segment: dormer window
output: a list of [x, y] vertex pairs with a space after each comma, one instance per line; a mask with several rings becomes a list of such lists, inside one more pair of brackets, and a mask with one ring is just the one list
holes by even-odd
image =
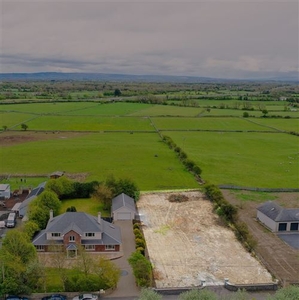
[[70, 242], [74, 242], [75, 240], [75, 236], [71, 235], [70, 237], [69, 235], [69, 240]]
[[51, 234], [53, 238], [54, 237], [60, 237], [61, 234], [56, 232], [55, 232]]
[[84, 234], [86, 235], [84, 236], [89, 237], [94, 237], [95, 235], [95, 233], [89, 232]]

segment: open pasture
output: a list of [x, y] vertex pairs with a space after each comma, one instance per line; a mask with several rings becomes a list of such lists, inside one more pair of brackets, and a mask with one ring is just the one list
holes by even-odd
[[87, 107], [80, 110], [71, 110], [63, 114], [68, 115], [82, 115], [86, 116], [90, 115], [91, 116], [95, 115], [100, 116], [135, 116], [133, 115], [140, 116], [144, 116], [143, 114], [139, 114], [139, 111], [141, 111], [145, 110], [154, 106], [154, 105], [149, 104], [131, 103], [120, 102], [114, 103], [110, 102], [112, 103], [97, 103], [90, 107]]
[[144, 106], [144, 104], [139, 104], [142, 105], [141, 109], [131, 114], [131, 116], [153, 116], [151, 117], [158, 116], [182, 116], [191, 117], [196, 116], [204, 111], [204, 108], [194, 107], [172, 106], [170, 105], [158, 105]]
[[265, 118], [261, 118], [259, 119], [255, 119], [253, 120], [254, 122], [263, 126], [267, 126], [278, 129], [279, 130], [288, 131], [292, 131], [299, 132], [299, 119], [283, 119]]
[[[114, 117], [80, 116], [41, 116], [26, 123], [30, 130], [65, 131], [106, 131], [113, 130], [111, 131], [126, 130], [130, 131], [133, 130], [137, 130], [152, 131], [154, 130], [148, 118], [118, 117], [119, 116]], [[19, 130], [21, 127], [19, 125]]]
[[[78, 133], [52, 133], [44, 134], [44, 139], [37, 133], [38, 139], [34, 139], [34, 132], [22, 132], [22, 136], [27, 135], [31, 136], [30, 140], [0, 148], [0, 155], [2, 159], [1, 166], [1, 173], [44, 174], [48, 174], [54, 171], [59, 170], [74, 174], [83, 173], [87, 174], [86, 180], [96, 180], [100, 181], [106, 179], [107, 175], [112, 174], [118, 178], [129, 178], [133, 179], [141, 190], [163, 190], [172, 189], [195, 188], [199, 186], [190, 173], [186, 171], [173, 152], [162, 142], [157, 134], [153, 133], [136, 133], [132, 134], [128, 133], [92, 133], [88, 134]], [[5, 136], [11, 135], [11, 132], [3, 132], [0, 136], [0, 146], [5, 140]], [[21, 133], [14, 133], [18, 136]]]
[[11, 104], [1, 105], [0, 107], [0, 111], [5, 111], [18, 112], [36, 114], [53, 114], [71, 112], [73, 111], [85, 109], [89, 107], [93, 107], [97, 105], [96, 103], [88, 102], [48, 102], [46, 103], [37, 103], [15, 104]]
[[246, 119], [242, 118], [218, 117], [186, 118], [181, 117], [177, 118], [173, 117], [174, 118], [152, 118], [152, 121], [159, 130], [206, 130], [241, 131], [268, 131], [275, 130], [250, 122]]
[[274, 188], [299, 188], [299, 175], [298, 171], [299, 165], [298, 137], [281, 133], [261, 133], [201, 132], [168, 132], [164, 133], [172, 138], [176, 144], [186, 152], [189, 158], [195, 161], [203, 170], [203, 177], [205, 180], [215, 184], [230, 184], [242, 186]]
[[29, 120], [36, 117], [35, 115], [22, 113], [8, 112], [0, 112], [0, 127], [3, 128], [3, 126], [7, 126], [8, 129], [12, 128], [13, 130], [15, 126], [19, 126], [20, 129], [20, 124], [25, 123]]

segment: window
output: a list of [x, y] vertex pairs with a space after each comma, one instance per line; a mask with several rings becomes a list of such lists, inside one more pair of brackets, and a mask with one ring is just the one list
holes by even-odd
[[52, 233], [52, 237], [60, 237], [60, 233]]
[[290, 230], [293, 231], [298, 231], [299, 223], [291, 223]]
[[94, 251], [95, 249], [95, 245], [85, 245], [85, 250], [90, 251]]
[[95, 233], [85, 233], [85, 236], [88, 237], [94, 237], [95, 235]]
[[44, 251], [44, 246], [42, 245], [37, 245], [35, 246], [37, 251]]
[[75, 241], [75, 236], [71, 236], [73, 235], [69, 236], [69, 241]]
[[115, 245], [105, 245], [105, 250], [115, 250]]
[[287, 227], [287, 223], [279, 223], [278, 231], [286, 231]]

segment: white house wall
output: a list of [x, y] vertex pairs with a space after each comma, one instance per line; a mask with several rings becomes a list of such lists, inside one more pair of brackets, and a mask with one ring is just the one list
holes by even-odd
[[272, 231], [275, 232], [278, 230], [278, 223], [277, 223], [273, 220], [268, 217], [261, 212], [259, 211], [257, 211], [257, 219]]

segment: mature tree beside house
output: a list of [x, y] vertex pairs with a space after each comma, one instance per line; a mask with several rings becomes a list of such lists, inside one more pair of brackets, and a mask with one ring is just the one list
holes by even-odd
[[16, 229], [14, 229], [7, 232], [7, 234], [3, 240], [2, 246], [0, 249], [0, 263], [2, 274], [0, 277], [0, 291], [5, 294], [29, 294], [38, 287], [42, 273], [42, 267], [38, 262], [35, 248], [24, 233]]
[[22, 227], [21, 230], [26, 234], [27, 234], [29, 240], [31, 241], [35, 233], [40, 230], [40, 229], [37, 223], [31, 220], [32, 221], [26, 221]]
[[127, 178], [116, 179], [113, 175], [109, 175], [105, 182], [106, 186], [111, 189], [113, 193], [113, 197], [114, 197], [122, 193], [126, 194], [127, 195], [136, 200], [138, 200], [140, 191], [136, 185], [131, 179]]
[[28, 125], [24, 123], [23, 124], [22, 122], [21, 127], [25, 132], [28, 128]]
[[48, 211], [53, 210], [54, 215], [57, 215], [61, 206], [61, 203], [56, 193], [53, 192], [49, 190], [45, 190], [37, 197], [36, 202], [37, 200], [38, 204], [44, 206]]
[[69, 195], [71, 195], [74, 193], [75, 189], [74, 185], [75, 185], [74, 181], [71, 180], [65, 176], [62, 176], [56, 179], [51, 179], [47, 181], [46, 185], [46, 189], [49, 189], [56, 193], [58, 195], [59, 199], [69, 198]]
[[39, 205], [39, 202], [35, 200], [31, 203], [29, 205], [28, 216], [29, 220], [35, 222], [38, 226], [41, 229], [45, 229], [47, 225], [47, 223], [49, 219], [49, 211], [46, 207]]
[[102, 203], [105, 210], [111, 209], [110, 208], [112, 204], [113, 193], [111, 189], [107, 186], [103, 184], [100, 184], [96, 189], [92, 195], [93, 198], [96, 199]]

